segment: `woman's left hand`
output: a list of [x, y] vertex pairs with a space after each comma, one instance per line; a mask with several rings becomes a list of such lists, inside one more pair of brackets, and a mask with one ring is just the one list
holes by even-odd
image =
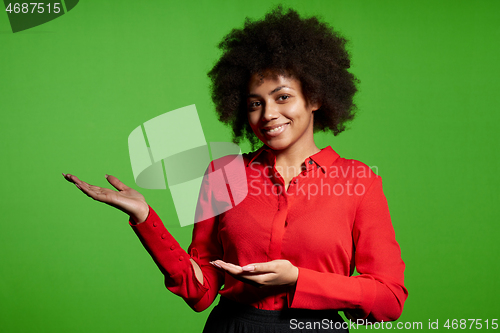
[[265, 286], [288, 285], [293, 285], [296, 283], [298, 276], [298, 268], [291, 264], [288, 260], [279, 259], [268, 262], [250, 264], [243, 267], [222, 261], [223, 260], [216, 260], [210, 263], [222, 269], [240, 280], [261, 287]]

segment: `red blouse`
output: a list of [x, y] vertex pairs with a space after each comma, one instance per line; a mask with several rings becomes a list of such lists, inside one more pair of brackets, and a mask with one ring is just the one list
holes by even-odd
[[[253, 153], [243, 155], [245, 166], [248, 193], [242, 202], [217, 216], [208, 218], [194, 225], [192, 243], [186, 253], [169, 233], [152, 208], [145, 222], [132, 227], [165, 276], [166, 288], [181, 297], [196, 311], [201, 311], [210, 306], [218, 293], [230, 299], [262, 309], [275, 310], [287, 308], [347, 310], [357, 318], [366, 318], [372, 321], [394, 321], [400, 316], [407, 293], [404, 283], [404, 265], [391, 221], [387, 202], [382, 189], [382, 180], [369, 167], [359, 161], [342, 158], [329, 146], [305, 160], [303, 171], [292, 179], [287, 191], [283, 179], [275, 169], [275, 156], [265, 147]], [[240, 281], [208, 263], [217, 259], [243, 266], [249, 264], [287, 258], [300, 272], [295, 286], [266, 287], [260, 288]], [[218, 205], [218, 195], [204, 179], [196, 212], [207, 211]], [[203, 273], [203, 285], [196, 279], [190, 258], [197, 262]], [[352, 276], [355, 268], [360, 275]]]

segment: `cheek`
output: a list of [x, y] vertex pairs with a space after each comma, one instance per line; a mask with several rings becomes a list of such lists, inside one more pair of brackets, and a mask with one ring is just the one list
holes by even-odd
[[247, 118], [250, 126], [253, 130], [254, 129], [258, 126], [258, 117], [255, 112], [253, 113], [249, 113]]
[[296, 121], [302, 121], [307, 118], [309, 116], [303, 107], [302, 109], [300, 105], [295, 105], [289, 109], [287, 115], [287, 117]]

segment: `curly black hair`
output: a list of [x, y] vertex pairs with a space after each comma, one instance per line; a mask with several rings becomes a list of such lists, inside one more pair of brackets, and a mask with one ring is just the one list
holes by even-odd
[[331, 28], [330, 24], [319, 21], [317, 17], [301, 18], [295, 10], [278, 6], [262, 19], [253, 21], [246, 17], [244, 29], [233, 29], [218, 46], [224, 53], [208, 74], [211, 80], [211, 94], [220, 121], [231, 126], [233, 130], [233, 141], [238, 144], [242, 138], [247, 138], [254, 149], [259, 141], [251, 129], [247, 120], [247, 102], [248, 84], [252, 75], [259, 74], [264, 76], [268, 71], [298, 79], [301, 83], [303, 93], [307, 101], [322, 105], [314, 114], [314, 131], [331, 131], [335, 135], [345, 130], [345, 123], [353, 119], [356, 108], [353, 99], [358, 81], [348, 70], [350, 66], [350, 57], [345, 47], [346, 40]]

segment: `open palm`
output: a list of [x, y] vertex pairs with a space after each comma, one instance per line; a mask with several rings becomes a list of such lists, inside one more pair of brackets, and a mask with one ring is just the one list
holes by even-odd
[[62, 173], [63, 175], [68, 181], [73, 183], [84, 193], [95, 200], [102, 202], [119, 209], [132, 217], [133, 220], [137, 223], [143, 222], [147, 218], [149, 211], [149, 207], [144, 198], [140, 193], [124, 184], [117, 178], [110, 175], [106, 175], [108, 182], [119, 191], [117, 191], [107, 188], [91, 185], [79, 179], [74, 175]]

